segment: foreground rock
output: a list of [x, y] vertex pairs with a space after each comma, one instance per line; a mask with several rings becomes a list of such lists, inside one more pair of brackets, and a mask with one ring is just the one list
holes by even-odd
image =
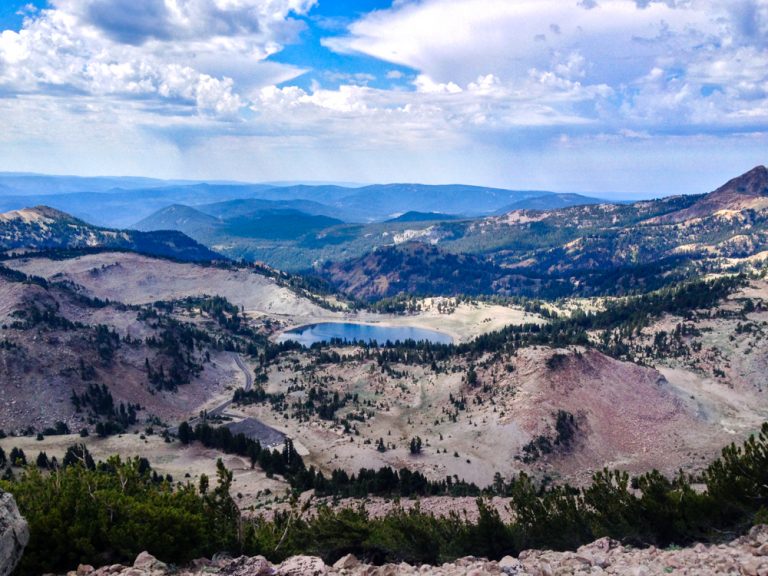
[[24, 549], [29, 539], [29, 531], [27, 523], [21, 515], [11, 494], [0, 492], [0, 576], [8, 576], [14, 569], [21, 558]]
[[768, 576], [768, 526], [762, 525], [753, 528], [747, 535], [728, 544], [714, 545], [698, 545], [681, 549], [660, 550], [655, 548], [635, 549], [624, 547], [612, 540], [605, 538], [571, 552], [558, 552], [534, 550], [523, 551], [518, 558], [508, 556], [497, 562], [468, 557], [438, 566], [412, 566], [404, 563], [373, 566], [361, 562], [352, 555], [345, 556], [329, 567], [319, 558], [307, 556], [292, 557], [281, 564], [272, 564], [262, 557], [211, 560], [198, 560], [186, 569], [172, 570], [145, 552], [138, 556], [132, 568], [116, 565], [95, 570], [89, 566], [81, 566], [67, 576], [163, 576], [173, 574], [177, 576], [201, 576], [205, 574], [218, 574], [224, 576], [389, 576], [412, 575], [445, 576], [522, 575], [541, 576], [603, 574], [638, 576], [650, 576], [671, 574], [697, 576], [718, 575]]

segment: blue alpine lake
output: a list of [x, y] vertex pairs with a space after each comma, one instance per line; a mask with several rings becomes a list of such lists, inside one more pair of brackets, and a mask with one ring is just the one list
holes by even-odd
[[427, 329], [404, 326], [386, 326], [341, 322], [328, 322], [302, 326], [285, 332], [278, 337], [279, 342], [291, 340], [308, 347], [317, 342], [328, 342], [334, 339], [351, 342], [356, 341], [361, 342], [385, 344], [387, 341], [392, 342], [409, 340], [422, 341], [428, 341], [432, 343], [451, 344], [453, 340], [447, 334]]

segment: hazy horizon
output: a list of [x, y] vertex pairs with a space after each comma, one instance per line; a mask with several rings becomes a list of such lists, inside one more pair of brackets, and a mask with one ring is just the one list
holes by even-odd
[[[496, 188], [501, 190], [563, 194], [578, 194], [613, 201], [633, 201], [656, 198], [677, 194], [703, 194], [714, 190], [738, 174], [731, 174], [708, 190], [653, 194], [634, 194], [617, 190], [598, 192], [579, 190], [565, 190], [515, 187], [489, 186], [468, 182], [409, 182], [405, 181], [355, 182], [296, 180], [274, 181], [253, 181], [222, 179], [203, 179], [161, 178], [141, 175], [111, 174], [70, 174], [35, 172], [0, 171], [0, 179], [4, 176], [36, 177], [70, 179], [134, 180], [143, 179], [149, 182], [155, 182], [160, 186], [208, 184], [226, 186], [244, 186], [263, 185], [279, 187], [300, 186], [334, 186], [353, 189], [374, 186], [405, 185], [450, 186], [469, 186], [481, 188]], [[33, 196], [67, 194], [73, 192], [39, 192]], [[100, 192], [110, 193], [108, 189]]]

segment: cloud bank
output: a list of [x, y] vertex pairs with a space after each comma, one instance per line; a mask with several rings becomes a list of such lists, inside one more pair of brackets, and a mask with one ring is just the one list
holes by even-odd
[[[8, 151], [3, 169], [20, 160], [33, 168], [43, 162], [28, 150], [49, 150], [59, 171], [69, 162], [82, 171], [87, 153], [99, 157], [103, 172], [145, 166], [145, 171], [163, 175], [205, 177], [364, 180], [456, 180], [511, 186], [538, 185], [585, 190], [618, 189], [625, 170], [647, 171], [659, 166], [655, 180], [647, 174], [624, 188], [631, 191], [654, 185], [664, 173], [692, 188], [743, 168], [765, 161], [768, 127], [768, 0], [402, 0], [351, 20], [340, 32], [327, 32], [321, 41], [328, 55], [328, 68], [319, 76], [335, 82], [301, 87], [296, 80], [309, 68], [302, 60], [276, 62], [274, 58], [289, 45], [300, 44], [316, 5], [315, 0], [53, 0], [51, 8], [28, 15], [21, 30], [0, 33], [0, 112], [11, 130], [0, 136], [0, 151]], [[370, 58], [397, 66], [378, 79], [367, 71], [341, 73], [333, 68], [334, 58]], [[612, 171], [614, 185], [578, 175], [591, 163]], [[120, 142], [132, 142], [143, 150], [123, 149], [121, 161], [104, 150], [120, 151]], [[203, 169], [199, 158], [212, 160]]]

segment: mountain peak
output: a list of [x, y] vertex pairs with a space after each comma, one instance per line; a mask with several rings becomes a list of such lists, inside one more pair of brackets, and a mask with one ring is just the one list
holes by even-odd
[[762, 210], [768, 208], [768, 168], [760, 164], [741, 175], [730, 180], [716, 190], [705, 195], [690, 207], [656, 219], [659, 222], [680, 222], [694, 218], [702, 218], [711, 216], [723, 210], [736, 211], [749, 209]]
[[762, 165], [760, 165], [737, 177], [732, 179], [710, 194], [715, 195], [729, 193], [741, 194], [749, 196], [768, 196], [768, 168]]
[[66, 221], [73, 222], [78, 221], [78, 219], [67, 213], [49, 206], [43, 205], [38, 205], [27, 210], [38, 214], [43, 217], [58, 221]]
[[10, 211], [0, 214], [0, 222], [21, 222], [26, 224], [37, 223], [44, 223], [49, 224], [59, 221], [67, 221], [72, 222], [76, 220], [70, 215], [47, 206], [35, 206], [35, 207], [19, 209]]

